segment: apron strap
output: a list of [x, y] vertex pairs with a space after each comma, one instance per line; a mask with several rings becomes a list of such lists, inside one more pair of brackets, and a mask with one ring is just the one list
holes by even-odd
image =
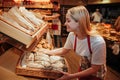
[[77, 35], [75, 35], [74, 40], [74, 49], [73, 47], [74, 51], [76, 51], [77, 41]]
[[[87, 36], [87, 41], [90, 54], [92, 54], [91, 46], [90, 39], [90, 35]], [[75, 34], [74, 43], [74, 49], [73, 47], [74, 51], [76, 51], [77, 41], [77, 36]]]
[[88, 35], [87, 38], [88, 45], [90, 54], [92, 54], [91, 46], [90, 39], [90, 35]]

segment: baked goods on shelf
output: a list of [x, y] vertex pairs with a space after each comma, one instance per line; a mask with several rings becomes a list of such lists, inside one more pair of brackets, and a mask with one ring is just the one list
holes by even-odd
[[46, 49], [52, 50], [53, 48], [53, 44], [49, 44], [47, 40], [43, 38], [42, 38], [32, 51], [35, 52], [37, 52], [43, 48]]
[[120, 41], [120, 36], [119, 38], [120, 33], [118, 32], [113, 28], [112, 28], [110, 24], [100, 23], [98, 24], [94, 25], [96, 24], [91, 24], [92, 27], [98, 31], [100, 35], [104, 37], [105, 39], [113, 41]]
[[30, 10], [32, 11], [39, 14], [44, 15], [51, 15], [52, 14], [51, 10], [47, 10], [37, 9], [33, 9], [35, 10]]

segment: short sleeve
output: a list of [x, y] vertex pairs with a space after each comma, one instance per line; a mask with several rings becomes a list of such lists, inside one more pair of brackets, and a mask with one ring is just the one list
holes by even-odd
[[73, 49], [73, 46], [74, 38], [72, 34], [73, 33], [69, 33], [69, 34], [65, 43], [64, 48], [69, 49]]
[[91, 45], [93, 45], [92, 50], [92, 55], [91, 64], [101, 65], [106, 63], [106, 45], [104, 39], [101, 38], [98, 40], [93, 44]]

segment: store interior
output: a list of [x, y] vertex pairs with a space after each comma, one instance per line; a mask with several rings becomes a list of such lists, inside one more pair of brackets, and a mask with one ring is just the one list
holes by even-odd
[[[119, 64], [120, 58], [120, 50], [119, 52], [120, 46], [120, 29], [118, 30], [116, 29], [115, 24], [115, 23], [120, 15], [120, 0], [0, 0], [0, 80], [54, 80], [61, 75], [55, 71], [44, 70], [36, 69], [29, 69], [21, 67], [22, 64], [21, 64], [24, 57], [26, 53], [35, 53], [38, 49], [39, 48], [43, 48], [51, 50], [57, 48], [61, 48], [60, 44], [59, 43], [57, 47], [55, 47], [55, 42], [52, 30], [52, 23], [51, 18], [46, 18], [43, 16], [51, 16], [52, 14], [53, 4], [51, 3], [55, 1], [59, 3], [60, 12], [61, 30], [62, 47], [63, 47], [66, 41], [69, 32], [67, 32], [65, 23], [67, 10], [71, 8], [72, 7], [80, 5], [84, 5], [88, 11], [90, 15], [91, 22], [91, 26], [97, 30], [104, 39], [106, 43], [106, 63], [108, 71], [105, 80], [120, 80], [120, 62]], [[67, 67], [68, 71], [68, 72], [73, 73], [77, 72], [79, 65], [79, 61], [80, 57], [75, 54], [73, 50], [72, 50], [64, 57], [66, 62], [65, 63]], [[92, 15], [96, 9], [100, 9], [99, 10], [102, 15], [102, 18], [100, 22], [93, 22]], [[16, 15], [19, 11], [21, 6], [21, 11], [24, 10], [21, 17]], [[117, 45], [117, 52], [114, 52], [113, 46]], [[26, 13], [30, 13], [31, 17], [23, 13], [26, 11]], [[26, 22], [26, 25], [23, 20], [26, 19], [29, 23]], [[21, 20], [16, 18], [18, 17], [21, 18]], [[22, 16], [25, 19], [22, 20]], [[33, 24], [28, 24], [31, 23], [33, 22]], [[19, 26], [23, 26], [22, 28]], [[71, 80], [75, 80], [77, 79], [73, 79]]]

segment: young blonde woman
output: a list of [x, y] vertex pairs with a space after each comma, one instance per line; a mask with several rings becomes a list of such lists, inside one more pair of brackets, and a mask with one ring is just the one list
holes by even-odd
[[60, 78], [56, 80], [70, 80], [74, 78], [78, 78], [80, 80], [104, 80], [105, 73], [106, 71], [106, 45], [104, 39], [94, 31], [92, 29], [90, 25], [90, 19], [89, 14], [87, 10], [84, 6], [76, 6], [78, 7], [74, 7], [68, 10], [66, 16], [66, 20], [65, 24], [67, 28], [67, 31], [70, 32], [67, 38], [67, 40], [64, 46], [64, 47], [46, 52], [49, 53], [51, 55], [60, 55], [58, 56], [64, 55], [70, 51], [70, 49], [74, 49], [75, 53], [81, 56], [80, 67], [78, 72], [73, 74], [65, 73], [67, 72], [62, 72], [64, 75]]

